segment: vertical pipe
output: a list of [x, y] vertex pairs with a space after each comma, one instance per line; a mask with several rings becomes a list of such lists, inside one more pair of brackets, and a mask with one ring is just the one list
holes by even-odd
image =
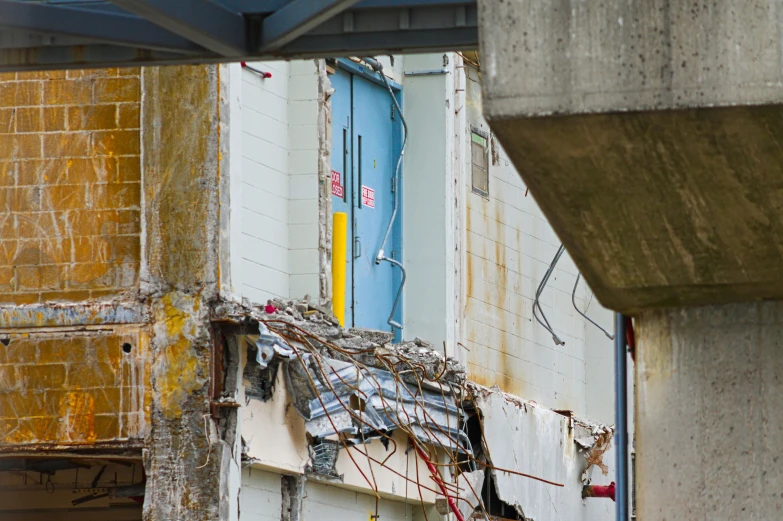
[[347, 214], [342, 212], [335, 212], [333, 216], [332, 249], [332, 299], [333, 311], [341, 326], [345, 326], [345, 305], [346, 283], [347, 251]]
[[615, 428], [616, 472], [617, 489], [616, 494], [616, 521], [628, 521], [628, 444], [627, 366], [626, 341], [626, 326], [624, 314], [615, 313]]

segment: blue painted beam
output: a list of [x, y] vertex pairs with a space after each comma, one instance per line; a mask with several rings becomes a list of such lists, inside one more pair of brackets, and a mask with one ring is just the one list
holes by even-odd
[[289, 43], [358, 2], [358, 0], [294, 0], [265, 19], [262, 23], [260, 49], [278, 49]]
[[[475, 6], [478, 0], [359, 0], [352, 9], [380, 9], [403, 8], [430, 7], [442, 7]], [[254, 0], [211, 0], [224, 6], [229, 9], [246, 14], [251, 14], [268, 15], [277, 11], [292, 3], [293, 0], [268, 0], [264, 1]]]
[[72, 36], [94, 43], [108, 43], [144, 49], [149, 49], [185, 53], [203, 52], [202, 48], [188, 40], [167, 31], [145, 20], [132, 16], [120, 14], [87, 10], [40, 3], [0, 0], [0, 29], [20, 29], [52, 36]]
[[191, 41], [213, 52], [228, 57], [242, 56], [248, 52], [248, 32], [246, 20], [243, 15], [217, 3], [200, 0], [111, 0], [112, 3], [167, 30]]
[[402, 53], [409, 52], [440, 52], [446, 50], [475, 50], [478, 46], [478, 27], [467, 27], [466, 28], [396, 31], [381, 31], [373, 33], [352, 33], [317, 35], [307, 35], [299, 38], [281, 50], [284, 55], [312, 54], [312, 49], [318, 49], [321, 56], [329, 56]]

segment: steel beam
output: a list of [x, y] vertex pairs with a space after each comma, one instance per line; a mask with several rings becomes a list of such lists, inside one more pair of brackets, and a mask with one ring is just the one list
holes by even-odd
[[[428, 7], [459, 6], [476, 6], [477, 0], [360, 0], [355, 4], [354, 9], [401, 8]], [[267, 0], [262, 2], [258, 0], [220, 0], [219, 3], [232, 10], [243, 13], [247, 15], [255, 14], [262, 15], [269, 15], [285, 7], [290, 4], [292, 0]]]
[[417, 52], [437, 52], [445, 50], [472, 50], [477, 48], [478, 28], [470, 28], [431, 30], [395, 31], [383, 31], [372, 33], [349, 33], [302, 37], [282, 49], [282, 56], [289, 55], [315, 56]]
[[202, 48], [188, 40], [171, 33], [143, 19], [127, 15], [72, 8], [49, 4], [0, 0], [0, 29], [23, 30], [33, 33], [53, 36], [76, 37], [84, 43], [109, 43], [131, 47], [187, 53], [202, 52]]
[[241, 13], [232, 11], [219, 4], [202, 0], [109, 0], [114, 4], [159, 26], [218, 54], [228, 57], [237, 57], [246, 54], [248, 50], [247, 22]]
[[261, 49], [277, 49], [292, 41], [340, 13], [359, 1], [357, 0], [295, 0], [263, 20], [261, 35]]

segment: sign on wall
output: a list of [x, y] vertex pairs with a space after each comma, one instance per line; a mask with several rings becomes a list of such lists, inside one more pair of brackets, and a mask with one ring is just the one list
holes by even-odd
[[344, 192], [343, 187], [341, 181], [341, 174], [333, 170], [331, 174], [331, 179], [332, 183], [331, 184], [332, 188], [331, 189], [332, 195], [342, 198], [344, 197]]
[[362, 200], [362, 205], [372, 208], [375, 208], [375, 190], [366, 186], [362, 186], [361, 194]]

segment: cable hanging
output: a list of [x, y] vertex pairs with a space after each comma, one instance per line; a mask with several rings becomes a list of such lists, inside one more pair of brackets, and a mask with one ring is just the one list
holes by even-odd
[[614, 335], [609, 333], [609, 332], [589, 317], [578, 308], [575, 299], [575, 295], [578, 284], [581, 277], [581, 272], [577, 276], [572, 293], [572, 303], [575, 309], [579, 314], [596, 327], [604, 333], [610, 340], [614, 340]]
[[377, 59], [369, 57], [362, 58], [380, 77], [388, 91], [394, 105], [401, 118], [403, 130], [403, 138], [400, 153], [396, 165], [394, 176], [394, 186], [397, 187], [394, 194], [393, 207], [393, 212], [382, 242], [375, 259], [376, 266], [383, 261], [386, 261], [400, 269], [402, 274], [402, 278], [390, 315], [386, 323], [395, 328], [403, 329], [403, 325], [394, 318], [398, 309], [402, 292], [406, 279], [406, 271], [402, 263], [385, 255], [385, 248], [397, 217], [399, 207], [400, 173], [408, 138], [408, 130], [407, 123], [400, 106], [383, 71], [383, 66]]
[[[533, 314], [539, 324], [547, 330], [551, 334], [554, 341], [557, 345], [565, 345], [565, 342], [559, 338], [548, 321], [541, 308], [539, 299], [553, 271], [564, 251], [564, 245], [561, 244], [556, 253], [537, 289], [533, 305]], [[537, 310], [541, 317], [540, 319], [538, 315]]]

